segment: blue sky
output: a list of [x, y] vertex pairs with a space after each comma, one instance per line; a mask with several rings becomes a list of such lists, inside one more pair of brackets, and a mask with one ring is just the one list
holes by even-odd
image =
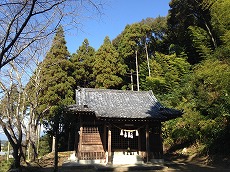
[[94, 18], [89, 19], [80, 21], [81, 25], [80, 29], [66, 33], [65, 36], [67, 43], [68, 50], [72, 53], [76, 52], [76, 51], [82, 43], [85, 38], [89, 39], [89, 44], [97, 50], [103, 43], [104, 37], [109, 36], [111, 41], [122, 32], [127, 24], [130, 24], [141, 21], [143, 19], [150, 17], [154, 18], [160, 16], [166, 16], [168, 13], [170, 0], [109, 0], [103, 7], [103, 15], [99, 16], [95, 16]]

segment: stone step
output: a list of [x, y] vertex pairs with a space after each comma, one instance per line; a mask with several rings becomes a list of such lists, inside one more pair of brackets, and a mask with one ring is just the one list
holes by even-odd
[[142, 160], [141, 156], [137, 155], [138, 154], [129, 155], [121, 153], [115, 153], [113, 156], [113, 160], [112, 164], [144, 164], [143, 159]]

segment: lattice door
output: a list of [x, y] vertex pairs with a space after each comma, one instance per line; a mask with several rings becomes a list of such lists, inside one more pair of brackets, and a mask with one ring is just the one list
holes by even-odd
[[104, 159], [105, 154], [103, 146], [102, 141], [100, 134], [99, 128], [94, 126], [85, 126], [84, 128], [83, 126], [82, 138], [81, 136], [82, 141], [81, 150], [79, 153], [80, 153], [80, 159], [90, 160], [91, 159]]
[[127, 138], [129, 137], [124, 138], [126, 137], [120, 135], [120, 129], [116, 128], [117, 127], [112, 127], [112, 139], [111, 137], [112, 145], [112, 150], [127, 150], [129, 148], [134, 151], [134, 150], [138, 150], [138, 138], [135, 134], [135, 132], [133, 132], [133, 138]]

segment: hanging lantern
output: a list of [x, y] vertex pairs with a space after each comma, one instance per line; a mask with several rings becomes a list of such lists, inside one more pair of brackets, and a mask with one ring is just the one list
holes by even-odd
[[139, 133], [137, 129], [136, 132], [136, 136], [139, 136]]
[[121, 129], [120, 134], [120, 136], [123, 136], [124, 135], [123, 130], [124, 129]]

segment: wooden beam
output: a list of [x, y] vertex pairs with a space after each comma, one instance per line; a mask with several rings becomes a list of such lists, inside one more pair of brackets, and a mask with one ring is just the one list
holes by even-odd
[[146, 128], [146, 161], [149, 162], [149, 126], [147, 123]]

